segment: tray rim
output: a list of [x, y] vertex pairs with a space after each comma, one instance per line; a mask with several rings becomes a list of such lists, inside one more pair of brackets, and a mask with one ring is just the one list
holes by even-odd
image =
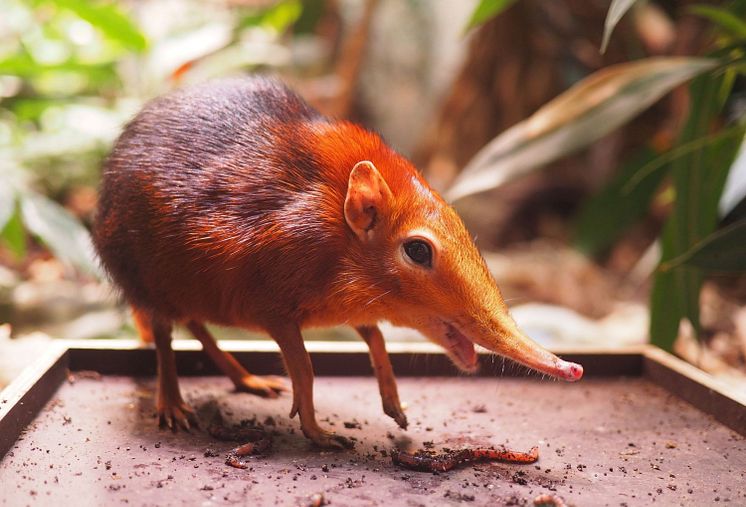
[[[597, 372], [594, 376], [639, 376], [647, 379], [717, 420], [734, 431], [746, 437], [746, 395], [694, 366], [653, 345], [644, 344], [614, 348], [584, 347], [551, 348], [554, 353], [581, 361], [585, 358], [604, 358], [607, 362], [622, 361], [621, 373], [607, 375]], [[53, 341], [40, 357], [22, 371], [20, 375], [0, 391], [0, 460], [10, 450], [24, 430], [39, 413], [66, 379], [71, 367], [75, 371], [87, 368], [75, 368], [76, 357], [94, 354], [137, 354], [154, 355], [153, 346], [133, 339], [81, 340], [59, 340]], [[331, 341], [307, 341], [306, 346], [315, 364], [320, 360], [337, 368], [339, 359], [355, 358], [357, 370], [363, 364], [368, 364], [367, 371], [359, 370], [358, 375], [372, 375], [367, 359], [369, 354], [363, 342]], [[392, 342], [386, 344], [392, 361], [411, 365], [414, 357], [427, 356], [431, 364], [435, 359], [438, 376], [450, 375], [441, 365], [448, 363], [444, 351], [434, 344], [423, 342]], [[221, 348], [242, 357], [279, 353], [279, 346], [272, 340], [224, 340], [219, 342]], [[189, 356], [193, 359], [201, 356], [201, 345], [195, 340], [174, 340], [173, 345], [178, 360]], [[480, 349], [480, 356], [484, 363], [492, 355]]]

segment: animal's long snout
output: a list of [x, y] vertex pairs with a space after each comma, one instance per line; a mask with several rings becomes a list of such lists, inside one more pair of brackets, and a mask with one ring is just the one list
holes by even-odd
[[583, 375], [583, 367], [579, 364], [563, 360], [523, 334], [510, 318], [510, 322], [498, 322], [483, 339], [479, 341], [481, 345], [496, 353], [507, 357], [534, 370], [571, 382], [579, 380]]
[[512, 337], [502, 342], [505, 346], [500, 348], [497, 352], [535, 370], [564, 380], [573, 382], [579, 380], [583, 374], [583, 367], [579, 364], [566, 361], [558, 357], [541, 346], [520, 333], [517, 337]]

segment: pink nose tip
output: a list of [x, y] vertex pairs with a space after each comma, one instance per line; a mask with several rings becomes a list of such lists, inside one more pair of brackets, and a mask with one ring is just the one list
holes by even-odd
[[561, 361], [559, 368], [562, 373], [562, 378], [568, 381], [574, 382], [582, 378], [584, 372], [583, 367], [579, 364], [565, 361]]

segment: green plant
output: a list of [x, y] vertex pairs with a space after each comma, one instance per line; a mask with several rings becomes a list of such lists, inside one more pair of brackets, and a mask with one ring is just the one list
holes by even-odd
[[746, 220], [740, 220], [711, 234], [684, 253], [677, 257], [661, 264], [661, 270], [665, 272], [686, 264], [690, 266], [714, 272], [726, 273], [730, 272], [743, 273], [746, 269]]
[[[699, 294], [705, 270], [742, 271], [746, 268], [743, 258], [744, 218], [722, 231], [715, 231], [718, 221], [718, 206], [728, 172], [744, 140], [744, 117], [722, 122], [722, 113], [736, 77], [745, 75], [746, 41], [746, 0], [736, 0], [723, 7], [695, 6], [689, 11], [711, 21], [716, 40], [715, 47], [707, 58], [648, 58], [603, 69], [588, 77], [546, 105], [529, 118], [499, 135], [472, 159], [446, 194], [453, 199], [490, 189], [586, 146], [630, 120], [675, 87], [694, 78], [689, 87], [691, 105], [685, 125], [671, 150], [662, 154], [646, 147], [626, 164], [606, 188], [584, 205], [578, 219], [576, 245], [591, 255], [610, 245], [622, 231], [643, 216], [662, 182], [670, 178], [674, 204], [660, 240], [662, 251], [659, 269], [655, 272], [651, 300], [651, 341], [670, 350], [675, 339], [681, 319], [687, 318], [699, 334]], [[609, 7], [602, 45], [603, 52], [617, 23], [634, 4], [635, 0], [614, 0]], [[477, 9], [501, 3], [484, 0]]]
[[126, 116], [113, 99], [122, 87], [116, 66], [124, 57], [147, 50], [146, 38], [135, 25], [114, 3], [78, 0], [35, 0], [27, 3], [10, 0], [3, 0], [1, 9], [9, 22], [0, 33], [0, 88], [3, 97], [0, 103], [0, 157], [2, 161], [2, 189], [0, 193], [0, 240], [20, 259], [26, 254], [27, 232], [37, 238], [67, 265], [90, 275], [98, 274], [88, 233], [79, 221], [45, 193], [55, 194], [65, 182], [92, 184], [95, 179], [95, 170], [118, 127]]
[[63, 207], [45, 196], [26, 187], [3, 186], [0, 192], [0, 225], [2, 232], [0, 237], [18, 258], [23, 258], [26, 250], [26, 230], [38, 238], [58, 259], [71, 268], [75, 268], [89, 275], [98, 276], [99, 272], [93, 250], [89, 233], [82, 224]]
[[473, 28], [482, 24], [488, 20], [496, 16], [515, 3], [518, 0], [480, 0], [473, 12], [465, 28], [467, 30]]
[[[261, 8], [220, 8], [197, 1], [182, 1], [177, 21], [164, 16], [156, 36], [147, 36], [131, 13], [112, 0], [0, 0], [0, 209], [0, 242], [20, 260], [25, 256], [30, 235], [35, 238], [70, 268], [97, 277], [98, 271], [87, 230], [77, 218], [56, 202], [71, 186], [95, 186], [102, 161], [125, 121], [148, 99], [184, 82], [196, 81], [264, 65], [282, 65], [279, 37], [303, 14], [303, 4], [298, 0], [283, 0]], [[244, 40], [253, 31], [261, 31], [262, 47], [243, 48]], [[254, 53], [267, 55], [258, 59]], [[136, 9], [145, 7], [129, 4]]]
[[715, 68], [718, 64], [715, 59], [670, 57], [666, 58], [651, 58], [607, 67], [587, 77], [541, 108], [529, 118], [513, 126], [498, 136], [475, 155], [446, 192], [447, 197], [454, 200], [468, 195], [493, 188], [566, 155], [585, 147], [629, 121], [676, 86], [705, 71]]

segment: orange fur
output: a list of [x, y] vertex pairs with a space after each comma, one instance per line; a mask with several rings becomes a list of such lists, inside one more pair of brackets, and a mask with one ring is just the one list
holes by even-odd
[[[483, 260], [457, 213], [431, 188], [411, 163], [386, 145], [379, 136], [352, 123], [325, 119], [275, 81], [255, 79], [219, 83], [184, 91], [154, 101], [128, 125], [107, 161], [94, 239], [104, 265], [138, 313], [162, 330], [174, 322], [190, 323], [217, 361], [235, 378], [252, 378], [252, 389], [267, 392], [271, 389], [217, 354], [202, 322], [264, 330], [279, 342], [294, 386], [294, 410], [300, 413], [304, 432], [319, 443], [330, 444], [330, 439], [314, 422], [310, 385], [312, 374], [300, 337], [301, 328], [346, 324], [356, 327], [369, 342], [387, 412], [405, 426], [406, 419], [394, 406], [398, 396], [376, 323], [382, 320], [417, 329], [444, 347], [459, 367], [471, 371], [477, 368], [473, 342], [546, 373], [576, 381], [582, 372], [577, 365], [567, 364], [529, 340], [517, 329]], [[432, 266], [414, 264], [404, 248], [413, 238], [431, 246]], [[163, 354], [162, 368], [170, 372], [169, 354]], [[152, 330], [142, 325], [141, 335], [152, 335]], [[158, 346], [170, 348], [169, 341], [162, 339]]]

